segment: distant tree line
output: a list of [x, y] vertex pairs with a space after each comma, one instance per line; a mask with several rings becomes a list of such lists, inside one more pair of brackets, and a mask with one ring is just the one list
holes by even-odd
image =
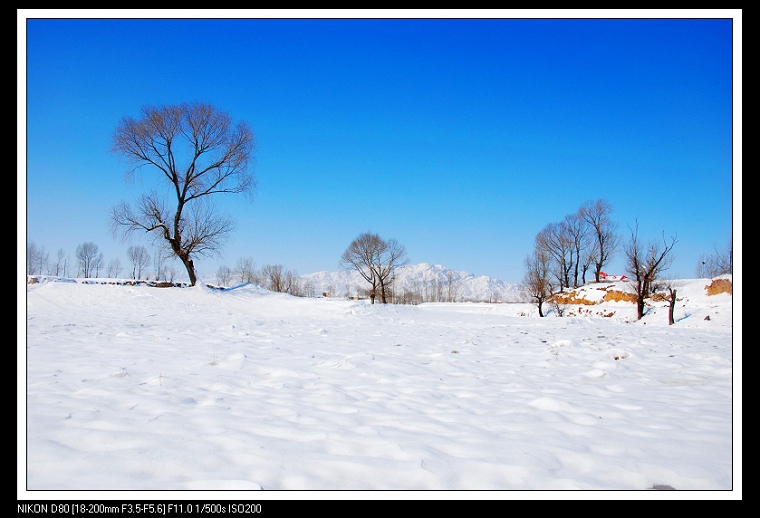
[[224, 265], [219, 267], [216, 274], [217, 280], [222, 286], [229, 286], [235, 284], [253, 283], [271, 291], [293, 295], [311, 297], [315, 296], [313, 284], [302, 280], [296, 271], [287, 269], [280, 264], [266, 264], [257, 270], [254, 260], [248, 257], [238, 259], [234, 268]]
[[715, 248], [713, 253], [708, 255], [703, 255], [699, 257], [696, 272], [698, 278], [711, 278], [726, 274], [731, 274], [733, 270], [733, 244], [731, 239], [723, 250], [719, 250]]
[[[125, 270], [119, 258], [113, 258], [106, 264], [103, 254], [95, 242], [85, 242], [76, 246], [73, 263], [64, 248], [58, 250], [55, 260], [51, 260], [50, 256], [44, 247], [31, 241], [27, 244], [26, 255], [26, 275], [45, 275], [65, 277], [99, 278], [104, 276], [110, 278], [120, 278]], [[176, 268], [170, 264], [171, 257], [159, 248], [153, 257], [153, 261], [151, 265], [151, 255], [144, 246], [131, 246], [126, 250], [130, 268], [126, 270], [127, 276], [135, 280], [160, 280], [172, 282], [177, 273]], [[149, 271], [150, 265], [154, 268]]]
[[461, 302], [465, 301], [462, 291], [462, 284], [460, 280], [456, 278], [453, 271], [447, 270], [445, 276], [444, 280], [437, 277], [426, 279], [419, 283], [413, 286], [403, 286], [393, 292], [400, 291], [401, 303], [409, 304], [431, 302]]

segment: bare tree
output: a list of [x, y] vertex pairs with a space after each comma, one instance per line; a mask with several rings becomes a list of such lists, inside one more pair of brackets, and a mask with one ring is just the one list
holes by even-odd
[[217, 280], [221, 286], [229, 286], [233, 273], [231, 269], [227, 265], [223, 265], [218, 268], [217, 273]]
[[395, 269], [406, 261], [406, 250], [395, 238], [385, 241], [376, 233], [366, 232], [354, 239], [342, 255], [340, 263], [343, 268], [357, 270], [364, 279], [370, 284], [369, 295], [372, 304], [374, 304], [376, 296], [380, 295], [382, 303], [387, 303]]
[[109, 261], [107, 269], [107, 276], [111, 278], [115, 278], [119, 277], [122, 270], [123, 269], [121, 263], [120, 259], [118, 257]]
[[670, 279], [663, 279], [655, 282], [653, 285], [652, 291], [664, 291], [667, 293], [668, 307], [669, 308], [668, 315], [668, 319], [669, 325], [673, 325], [675, 322], [674, 316], [677, 299], [677, 289], [681, 283]]
[[269, 290], [277, 292], [285, 292], [286, 284], [286, 273], [282, 265], [278, 264], [267, 264], [262, 267], [261, 271], [261, 275]]
[[551, 267], [550, 269], [554, 274], [558, 282], [560, 290], [570, 286], [569, 274], [573, 267], [573, 243], [566, 221], [549, 224], [536, 235], [535, 244], [538, 249], [547, 253], [550, 260]]
[[596, 247], [593, 241], [590, 241], [587, 243], [590, 247], [585, 249], [581, 258], [580, 268], [581, 272], [581, 285], [586, 285], [586, 276], [588, 271], [596, 256]]
[[372, 305], [374, 303], [377, 291], [378, 283], [377, 275], [374, 261], [383, 245], [382, 239], [376, 234], [368, 232], [362, 234], [352, 241], [341, 257], [340, 263], [343, 268], [356, 270], [370, 285], [368, 292]]
[[142, 275], [142, 270], [148, 266], [150, 262], [150, 256], [148, 253], [146, 248], [142, 246], [130, 246], [127, 251], [128, 257], [133, 267], [132, 278], [135, 279], [140, 279]]
[[301, 280], [297, 273], [292, 270], [286, 270], [284, 273], [284, 284], [283, 291], [291, 295], [300, 297], [303, 296], [303, 290]]
[[173, 253], [164, 247], [158, 246], [155, 250], [153, 257], [154, 259], [154, 280], [158, 281], [162, 279], [167, 281], [167, 275], [168, 261], [174, 257]]
[[98, 268], [102, 265], [103, 257], [99, 250], [98, 246], [92, 242], [86, 242], [77, 246], [75, 254], [77, 259], [80, 270], [85, 278], [89, 278], [95, 274]]
[[669, 325], [675, 324], [674, 315], [675, 307], [677, 300], [677, 290], [675, 286], [668, 286], [667, 289], [669, 292], [670, 297], [669, 300], [669, 310], [668, 315], [669, 321]]
[[461, 283], [459, 279], [455, 277], [453, 270], [448, 270], [446, 274], [447, 302], [454, 302], [458, 299], [461, 287]]
[[67, 276], [66, 269], [67, 263], [65, 255], [65, 251], [63, 249], [59, 249], [57, 253], [57, 259], [55, 267], [54, 275], [59, 276]]
[[295, 271], [285, 269], [281, 264], [267, 264], [262, 267], [261, 272], [261, 278], [263, 282], [269, 290], [282, 293], [286, 293], [296, 296], [303, 296], [303, 291], [300, 278]]
[[616, 233], [616, 224], [611, 221], [610, 216], [613, 210], [612, 206], [608, 201], [601, 199], [597, 199], [599, 200], [586, 202], [579, 210], [579, 215], [591, 228], [591, 232], [593, 243], [594, 256], [592, 261], [595, 267], [594, 272], [596, 282], [600, 282], [600, 274], [603, 267], [607, 264], [619, 245], [619, 237]]
[[540, 317], [544, 317], [542, 306], [554, 293], [554, 287], [550, 277], [552, 258], [548, 252], [537, 246], [532, 254], [525, 259], [526, 273], [523, 283], [530, 297], [537, 305]]
[[316, 296], [314, 283], [311, 279], [307, 279], [304, 283], [303, 287], [304, 293], [305, 296], [311, 298]]
[[389, 291], [394, 281], [395, 268], [406, 263], [406, 251], [404, 246], [399, 243], [396, 239], [390, 239], [384, 242], [385, 245], [377, 258], [376, 264], [377, 274], [381, 293], [381, 300], [383, 304], [386, 304], [390, 295]]
[[193, 287], [197, 280], [193, 257], [218, 252], [222, 241], [233, 228], [232, 222], [224, 216], [218, 214], [210, 202], [212, 196], [219, 194], [253, 193], [255, 182], [249, 168], [254, 147], [254, 133], [247, 123], [241, 121], [235, 125], [229, 115], [206, 103], [185, 103], [173, 106], [144, 107], [140, 119], [124, 117], [118, 125], [113, 138], [112, 151], [125, 157], [132, 166], [127, 174], [129, 178], [139, 169], [146, 166], [155, 170], [170, 186], [172, 202], [168, 205], [156, 191], [143, 195], [135, 211], [125, 201], [112, 209], [111, 220], [114, 233], [123, 232], [124, 236], [135, 231], [150, 233], [183, 263]]
[[580, 215], [580, 210], [578, 213], [567, 215], [564, 220], [563, 230], [566, 234], [570, 247], [572, 269], [572, 287], [579, 287], [579, 273], [581, 273], [581, 268], [585, 269], [587, 267], [582, 264], [589, 259], [583, 253], [588, 249], [589, 239], [589, 234], [588, 227]]
[[49, 256], [43, 247], [37, 245], [33, 242], [29, 242], [27, 245], [26, 260], [26, 267], [27, 275], [42, 275], [43, 271], [47, 271], [48, 267]]
[[646, 247], [642, 246], [638, 238], [638, 223], [631, 231], [631, 240], [625, 249], [626, 263], [627, 270], [635, 284], [637, 303], [637, 318], [641, 319], [644, 315], [645, 299], [649, 297], [656, 281], [661, 273], [669, 268], [673, 260], [672, 251], [677, 241], [676, 237], [671, 238], [670, 242], [666, 241], [663, 234], [663, 244], [654, 242]]
[[93, 263], [93, 270], [95, 278], [99, 278], [100, 270], [104, 268], [105, 266], [105, 261], [104, 257], [102, 253], [100, 253], [95, 259]]
[[260, 281], [256, 272], [255, 263], [252, 257], [238, 258], [234, 271], [235, 275], [239, 277], [241, 283], [250, 282], [255, 283], [259, 283]]
[[701, 256], [697, 268], [697, 276], [700, 278], [710, 278], [726, 274], [731, 274], [733, 270], [733, 246], [732, 239], [730, 239], [727, 246], [723, 251], [719, 251], [716, 246], [713, 254], [709, 256]]

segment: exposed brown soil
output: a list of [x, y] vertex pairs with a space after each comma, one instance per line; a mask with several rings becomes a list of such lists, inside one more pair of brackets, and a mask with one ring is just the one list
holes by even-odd
[[[548, 302], [566, 305], [594, 305], [598, 303], [584, 298], [580, 296], [574, 291], [558, 293], [548, 300]], [[613, 289], [606, 287], [599, 287], [598, 290], [606, 291], [603, 301], [606, 302], [621, 301], [625, 302], [636, 303], [636, 294]], [[732, 295], [732, 281], [728, 279], [714, 279], [711, 284], [705, 287], [708, 295], [714, 295], [722, 293], [727, 293]], [[654, 293], [650, 298], [651, 301], [657, 302], [668, 301], [670, 296], [666, 293]]]
[[[553, 296], [548, 302], [569, 305], [596, 305], [598, 302], [579, 297], [577, 292], [563, 292]], [[603, 300], [606, 302], [615, 301], [621, 301], [635, 303], [636, 299], [635, 294], [624, 292], [617, 290], [611, 290], [607, 287], [595, 288], [606, 292]]]
[[732, 295], [732, 281], [727, 279], [713, 279], [710, 285], [705, 286], [708, 295], [716, 295], [722, 293], [727, 293]]
[[577, 296], [577, 293], [573, 292], [563, 292], [554, 295], [553, 297], [548, 300], [548, 302], [553, 303], [563, 304], [584, 305], [594, 305], [597, 303]]
[[624, 292], [616, 290], [607, 291], [604, 299], [606, 302], [615, 301], [621, 301], [635, 303], [636, 301], [636, 295], [632, 293]]

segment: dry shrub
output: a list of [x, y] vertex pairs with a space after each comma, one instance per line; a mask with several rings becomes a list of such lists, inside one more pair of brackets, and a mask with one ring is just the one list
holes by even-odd
[[732, 295], [732, 281], [728, 279], [713, 279], [710, 285], [704, 287], [707, 291], [707, 295], [716, 295], [722, 293], [727, 293]]

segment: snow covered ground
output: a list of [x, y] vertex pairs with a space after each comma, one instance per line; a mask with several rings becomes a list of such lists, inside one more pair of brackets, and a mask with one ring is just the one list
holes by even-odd
[[[254, 490], [296, 492], [319, 490], [340, 496], [348, 491], [366, 491], [372, 499], [398, 494], [436, 496], [444, 492], [493, 491], [505, 497], [541, 498], [543, 492], [580, 490], [584, 496], [637, 493], [637, 497], [669, 496], [741, 499], [741, 339], [731, 294], [706, 295], [707, 278], [679, 281], [676, 323], [668, 326], [667, 303], [655, 303], [638, 322], [634, 305], [625, 301], [568, 307], [560, 318], [548, 304], [542, 319], [532, 304], [441, 303], [404, 306], [276, 294], [250, 284], [223, 290], [206, 287], [166, 288], [103, 283], [62, 282], [44, 278], [26, 286], [26, 315], [19, 355], [19, 496], [25, 499], [42, 498], [57, 491], [135, 498], [186, 498], [188, 490], [222, 499]], [[588, 298], [602, 291], [593, 284], [585, 290]]]

